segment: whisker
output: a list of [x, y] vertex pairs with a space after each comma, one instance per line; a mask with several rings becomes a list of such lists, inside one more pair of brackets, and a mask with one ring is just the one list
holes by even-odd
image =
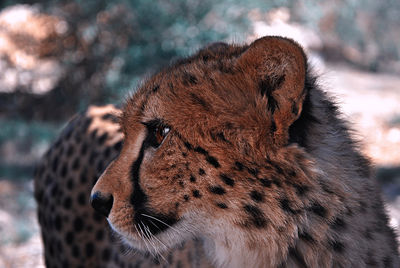
[[179, 230], [174, 227], [172, 227], [172, 226], [157, 218], [143, 213], [140, 214], [147, 217], [148, 217], [157, 221], [163, 224], [176, 231], [179, 232]]
[[[151, 255], [153, 255], [151, 251], [150, 250], [149, 245], [148, 247], [146, 239], [143, 234], [143, 230], [141, 229], [140, 225], [135, 224], [135, 227], [139, 235], [143, 241], [148, 251]], [[139, 230], [137, 228], [137, 227], [140, 229], [140, 233]]]
[[[158, 241], [161, 245], [165, 247], [166, 250], [167, 248], [167, 246], [159, 240], [156, 236], [152, 234], [149, 228], [149, 227], [142, 223], [143, 226], [145, 230], [147, 230], [148, 233], [153, 240]], [[161, 253], [162, 252], [157, 252], [158, 257], [159, 255], [168, 265], [168, 261], [165, 258]], [[157, 251], [155, 246], [153, 246], [156, 252]], [[152, 223], [150, 219], [149, 221]]]

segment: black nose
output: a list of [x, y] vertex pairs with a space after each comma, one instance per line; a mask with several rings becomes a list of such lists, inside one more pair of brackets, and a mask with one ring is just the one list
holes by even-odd
[[102, 194], [101, 192], [97, 191], [91, 196], [90, 201], [91, 204], [94, 209], [99, 213], [105, 216], [107, 218], [111, 210], [113, 203], [113, 197], [111, 194], [109, 195]]

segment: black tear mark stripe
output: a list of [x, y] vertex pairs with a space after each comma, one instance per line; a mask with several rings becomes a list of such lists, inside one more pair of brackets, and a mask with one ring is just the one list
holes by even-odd
[[[131, 178], [133, 185], [133, 192], [130, 198], [130, 201], [134, 208], [134, 224], [142, 224], [146, 226], [150, 231], [154, 235], [159, 233], [167, 229], [171, 226], [178, 222], [177, 216], [172, 214], [167, 215], [153, 212], [148, 206], [148, 198], [142, 189], [140, 185], [140, 167], [142, 163], [144, 155], [144, 151], [151, 146], [151, 142], [149, 134], [147, 135], [143, 142], [136, 160], [131, 167]], [[154, 220], [155, 217], [159, 220]], [[160, 223], [162, 222], [167, 224]]]

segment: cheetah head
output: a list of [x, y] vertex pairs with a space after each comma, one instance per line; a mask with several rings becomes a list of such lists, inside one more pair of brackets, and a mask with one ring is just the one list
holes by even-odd
[[275, 192], [274, 185], [280, 184], [279, 177], [286, 165], [301, 178], [308, 179], [303, 168], [302, 150], [288, 145], [289, 128], [300, 115], [305, 97], [306, 59], [302, 49], [293, 41], [278, 37], [264, 37], [247, 46], [240, 46], [217, 43], [203, 49], [193, 56], [178, 62], [147, 80], [125, 104], [120, 123], [125, 136], [124, 144], [119, 156], [109, 165], [92, 190], [91, 202], [95, 209], [106, 216], [111, 226], [130, 245], [141, 250], [159, 252], [192, 236], [222, 237], [235, 230], [253, 228], [262, 232], [276, 233], [279, 228], [288, 228], [288, 222], [281, 210], [282, 204], [277, 201], [280, 196], [292, 194], [283, 189]]

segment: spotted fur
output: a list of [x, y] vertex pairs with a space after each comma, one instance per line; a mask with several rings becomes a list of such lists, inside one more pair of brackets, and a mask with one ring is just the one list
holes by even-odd
[[[46, 248], [46, 262], [49, 267], [67, 265], [129, 267], [159, 265], [182, 267], [206, 267], [211, 264], [216, 267], [399, 267], [399, 260], [394, 232], [388, 225], [388, 220], [368, 162], [359, 152], [335, 106], [318, 86], [307, 65], [307, 59], [302, 49], [291, 40], [277, 37], [264, 37], [247, 46], [238, 46], [219, 43], [207, 47], [191, 57], [181, 60], [148, 79], [126, 103], [121, 111], [111, 108], [94, 108], [71, 122], [58, 141], [46, 155], [36, 174], [35, 191], [39, 206], [39, 219]], [[88, 205], [89, 189], [96, 181], [91, 198], [93, 207], [106, 216], [115, 236], [122, 241], [119, 247], [113, 240], [104, 218], [92, 211]], [[161, 140], [155, 135], [160, 127], [169, 131]], [[139, 252], [135, 256], [122, 254], [120, 247]]]

